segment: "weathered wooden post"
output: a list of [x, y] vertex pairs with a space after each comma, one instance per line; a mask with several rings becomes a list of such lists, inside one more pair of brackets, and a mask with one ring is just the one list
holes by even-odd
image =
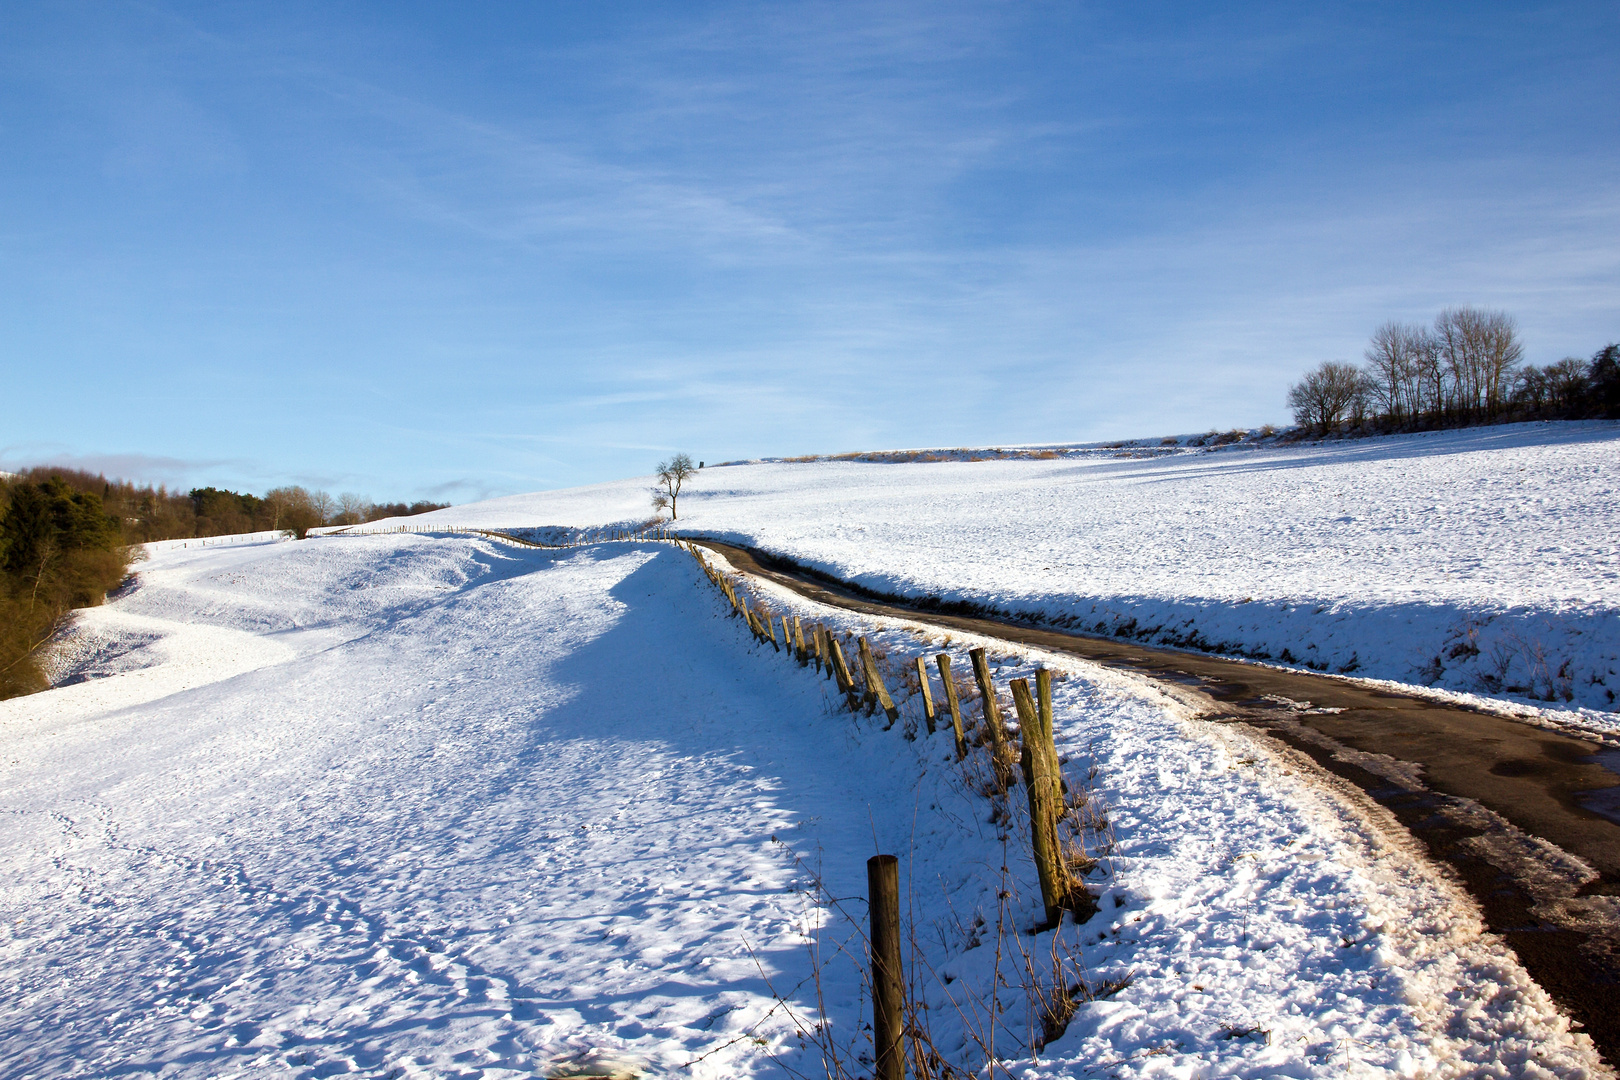
[[857, 690], [852, 671], [842, 648], [842, 644], [830, 629], [826, 638], [829, 662], [832, 666], [835, 683], [845, 692], [853, 693]]
[[858, 711], [860, 703], [856, 688], [843, 654], [840, 643], [829, 633], [827, 639], [831, 664], [838, 687], [845, 695], [851, 711]]
[[923, 700], [923, 709], [927, 730], [930, 735], [935, 733], [935, 719], [936, 713], [929, 684], [926, 663], [923, 657], [919, 656], [915, 658], [916, 671], [919, 682], [921, 695]]
[[1061, 784], [1055, 750], [1049, 728], [1044, 728], [1040, 712], [1031, 696], [1026, 679], [1014, 679], [1011, 684], [1015, 704], [1021, 724], [1023, 748], [1021, 758], [1031, 819], [1032, 845], [1048, 926], [1056, 926], [1067, 903], [1070, 890], [1067, 869], [1063, 862], [1058, 827], [1062, 806]]
[[1044, 745], [1050, 754], [1054, 769], [1059, 768], [1055, 746], [1055, 732], [1051, 688], [1051, 672], [1044, 668], [1039, 668], [1036, 673], [1036, 696], [1038, 716], [1042, 727]]
[[806, 666], [809, 658], [806, 646], [806, 642], [800, 617], [795, 614], [793, 622], [793, 631], [795, 654], [801, 666]]
[[882, 707], [889, 722], [885, 729], [891, 728], [898, 718], [899, 712], [886, 686], [876, 665], [875, 658], [865, 637], [860, 637], [858, 642], [863, 672], [866, 684], [866, 698], [869, 703], [874, 701]]
[[813, 625], [811, 638], [812, 656], [818, 670], [830, 676], [830, 662], [826, 660], [827, 652], [825, 645], [825, 627], [820, 623]]
[[985, 648], [970, 649], [970, 656], [981, 697], [983, 717], [987, 726], [991, 745], [995, 774], [999, 790], [1004, 794], [1010, 781], [1005, 729], [989, 672]]
[[903, 980], [901, 966], [901, 940], [899, 916], [898, 863], [896, 856], [879, 854], [868, 859], [871, 962], [875, 1080], [904, 1080], [905, 1073]]
[[967, 752], [967, 747], [962, 720], [958, 694], [950, 671], [951, 660], [948, 654], [942, 653], [937, 655], [936, 660], [945, 693], [947, 705], [951, 717], [958, 761], [965, 759]]
[[876, 707], [876, 697], [870, 665], [871, 657], [869, 645], [865, 637], [857, 637], [856, 641], [857, 649], [857, 661], [862, 677], [862, 700], [869, 713]]
[[773, 649], [779, 653], [781, 651], [781, 647], [777, 640], [775, 629], [775, 619], [767, 613], [760, 615], [760, 621], [767, 629], [770, 642], [773, 646]]

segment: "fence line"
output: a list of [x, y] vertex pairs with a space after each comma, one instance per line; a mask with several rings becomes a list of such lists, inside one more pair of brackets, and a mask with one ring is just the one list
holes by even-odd
[[286, 530], [265, 530], [258, 532], [207, 537], [193, 537], [144, 542], [141, 546], [145, 547], [152, 553], [197, 547], [223, 547], [274, 542], [290, 538], [290, 532]]
[[[1039, 879], [1048, 928], [1059, 924], [1066, 909], [1087, 918], [1094, 902], [1072, 868], [1060, 835], [1060, 825], [1068, 810], [1052, 720], [1051, 675], [1045, 668], [1036, 671], [1036, 692], [1032, 696], [1026, 679], [1013, 679], [1009, 685], [1020, 724], [1016, 733], [1005, 725], [984, 647], [968, 652], [980, 707], [980, 729], [970, 741], [962, 716], [961, 687], [955, 682], [950, 654], [942, 651], [935, 658], [951, 723], [957, 762], [966, 762], [974, 745], [987, 749], [993, 782], [987, 794], [1005, 810], [1010, 785], [1023, 779], [1030, 814], [1032, 855]], [[710, 562], [698, 545], [661, 523], [633, 529], [607, 528], [575, 531], [560, 543], [548, 543], [497, 530], [459, 525], [398, 525], [381, 528], [351, 527], [322, 535], [478, 535], [542, 549], [560, 550], [602, 543], [663, 541], [675, 543], [693, 557], [757, 640], [832, 679], [851, 712], [872, 715], [881, 707], [891, 730], [901, 714], [885, 680], [879, 655], [865, 636], [854, 636], [855, 662], [852, 666], [837, 635], [823, 623], [813, 623], [807, 636], [802, 618], [776, 614], [758, 599], [751, 604], [740, 575], [724, 573]], [[930, 736], [938, 730], [927, 664], [920, 655], [914, 659], [922, 715]], [[1082, 849], [1078, 861], [1088, 860]]]
[[[1047, 926], [1057, 926], [1065, 909], [1084, 914], [1093, 902], [1069, 865], [1059, 833], [1067, 808], [1052, 719], [1051, 673], [1043, 668], [1036, 671], [1036, 693], [1032, 695], [1025, 679], [1012, 679], [1010, 688], [1020, 724], [1016, 734], [1005, 725], [984, 647], [968, 652], [980, 709], [980, 722], [973, 741], [968, 738], [950, 653], [942, 652], [935, 657], [958, 762], [966, 761], [974, 745], [987, 749], [994, 783], [987, 794], [1005, 804], [1010, 786], [1021, 778], [1025, 785], [1031, 824], [1032, 854], [1040, 882]], [[854, 636], [855, 662], [852, 666], [836, 633], [821, 622], [811, 624], [808, 635], [801, 617], [778, 616], [757, 599], [751, 604], [740, 575], [724, 573], [706, 558], [699, 546], [662, 523], [631, 529], [608, 527], [574, 531], [560, 543], [546, 543], [504, 531], [460, 525], [404, 524], [380, 528], [350, 527], [322, 535], [478, 535], [537, 548], [560, 550], [601, 543], [671, 541], [690, 554], [756, 639], [834, 681], [851, 712], [872, 715], [881, 707], [891, 730], [901, 713], [885, 681], [879, 656], [865, 636]], [[922, 716], [930, 736], [939, 731], [927, 664], [920, 655], [914, 659]]]
[[[1066, 909], [1083, 921], [1094, 909], [1094, 903], [1071, 864], [1089, 861], [1082, 848], [1073, 859], [1065, 852], [1059, 826], [1069, 811], [1064, 795], [1067, 789], [1055, 745], [1050, 670], [1037, 669], [1033, 696], [1025, 679], [1013, 679], [1009, 685], [1019, 718], [1018, 732], [1010, 731], [1003, 719], [984, 647], [968, 650], [980, 703], [980, 723], [971, 744], [964, 727], [960, 697], [949, 653], [941, 652], [935, 658], [951, 722], [957, 761], [965, 761], [974, 745], [988, 752], [994, 785], [985, 793], [1005, 805], [1010, 785], [1023, 779], [1030, 813], [1032, 855], [1040, 882], [1047, 927], [1058, 926]], [[883, 730], [890, 730], [901, 714], [885, 682], [880, 656], [865, 636], [854, 636], [856, 664], [850, 665], [838, 636], [823, 623], [812, 623], [807, 634], [801, 617], [776, 616], [758, 599], [751, 604], [738, 575], [721, 572], [692, 541], [678, 539], [758, 640], [832, 679], [851, 712], [872, 715], [881, 707], [888, 721]], [[914, 659], [921, 713], [930, 735], [938, 731], [927, 663], [920, 655]], [[779, 640], [775, 628], [780, 620], [782, 632]]]

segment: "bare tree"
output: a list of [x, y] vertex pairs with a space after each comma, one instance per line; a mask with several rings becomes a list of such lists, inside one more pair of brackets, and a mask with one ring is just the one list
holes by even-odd
[[1513, 400], [1522, 407], [1526, 407], [1534, 413], [1540, 413], [1548, 403], [1549, 383], [1547, 374], [1543, 369], [1533, 365], [1527, 365], [1519, 370], [1513, 392]]
[[1588, 369], [1588, 393], [1594, 414], [1611, 417], [1620, 417], [1620, 345], [1611, 343], [1594, 354]]
[[1424, 325], [1391, 321], [1380, 326], [1374, 333], [1365, 352], [1364, 388], [1366, 409], [1373, 415], [1383, 417], [1398, 424], [1421, 419], [1425, 413], [1439, 412], [1447, 398], [1448, 387], [1438, 339]]
[[323, 492], [312, 494], [300, 485], [273, 489], [266, 494], [265, 503], [272, 508], [274, 530], [292, 530], [298, 539], [304, 539], [309, 529], [324, 524], [331, 510], [331, 497]]
[[1410, 342], [1416, 370], [1416, 414], [1439, 417], [1447, 407], [1448, 387], [1442, 356], [1442, 347], [1439, 337], [1424, 327]]
[[1451, 385], [1454, 407], [1463, 412], [1482, 412], [1490, 416], [1499, 411], [1523, 354], [1514, 319], [1504, 312], [1484, 310], [1466, 306], [1443, 310], [1436, 319], [1435, 330]]
[[1364, 402], [1368, 391], [1367, 377], [1352, 363], [1328, 361], [1306, 374], [1302, 380], [1290, 388], [1287, 401], [1299, 424], [1317, 426], [1325, 430], [1337, 424], [1348, 415], [1365, 409]]
[[367, 520], [373, 506], [369, 498], [350, 492], [344, 492], [337, 498], [337, 512], [332, 524], [347, 525], [359, 524]]
[[1380, 326], [1374, 333], [1364, 354], [1373, 398], [1391, 420], [1400, 422], [1408, 412], [1410, 389], [1415, 381], [1416, 373], [1410, 359], [1407, 343], [1409, 328], [1406, 324], [1390, 321]]
[[1435, 319], [1435, 332], [1450, 392], [1447, 407], [1463, 413], [1475, 409], [1481, 397], [1478, 359], [1474, 351], [1476, 313], [1473, 308], [1444, 309]]
[[1524, 350], [1517, 333], [1516, 320], [1505, 312], [1485, 312], [1481, 353], [1486, 411], [1493, 415], [1500, 411], [1505, 402], [1516, 370], [1522, 361]]
[[1575, 357], [1567, 357], [1557, 363], [1549, 365], [1542, 370], [1549, 405], [1558, 410], [1569, 411], [1576, 409], [1584, 400], [1589, 389], [1588, 368], [1587, 362]]
[[653, 507], [657, 510], [669, 509], [671, 520], [677, 519], [677, 501], [682, 485], [695, 473], [696, 469], [690, 456], [683, 452], [675, 455], [667, 461], [659, 464], [657, 473], [659, 484], [653, 488]]

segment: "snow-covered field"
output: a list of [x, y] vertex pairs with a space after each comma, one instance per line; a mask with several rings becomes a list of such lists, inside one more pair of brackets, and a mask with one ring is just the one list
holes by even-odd
[[[1098, 450], [1062, 459], [901, 464], [770, 462], [703, 469], [681, 497], [679, 525], [685, 530], [746, 541], [879, 590], [976, 602], [1006, 611], [1039, 613], [1060, 625], [1165, 644], [1205, 648], [1298, 666], [1588, 711], [1587, 722], [1609, 723], [1620, 684], [1620, 422], [1515, 425], [1300, 446]], [[415, 524], [454, 523], [493, 528], [598, 525], [647, 519], [650, 479], [496, 499], [410, 519]]]
[[[160, 551], [140, 567], [140, 586], [80, 618], [74, 682], [0, 707], [0, 1076], [521, 1076], [577, 1074], [593, 1061], [660, 1076], [822, 1075], [820, 1047], [799, 1037], [825, 1011], [824, 1045], [860, 1052], [865, 1004], [857, 966], [865, 859], [877, 849], [898, 853], [914, 945], [906, 957], [937, 1045], [948, 1059], [971, 1066], [989, 1033], [1015, 1076], [1600, 1076], [1593, 1054], [1458, 898], [1400, 846], [1233, 732], [1192, 721], [1174, 699], [1126, 676], [1035, 653], [999, 657], [997, 680], [1054, 666], [1060, 751], [1109, 824], [1094, 837], [1101, 912], [1086, 925], [1031, 938], [1035, 891], [1020, 824], [998, 827], [942, 736], [913, 738], [837, 707], [820, 678], [750, 639], [685, 552], [669, 544], [606, 544], [553, 554], [482, 539], [393, 535]], [[1049, 987], [1054, 952], [1064, 979], [1129, 982], [1108, 998], [1081, 1006], [1066, 1034], [1030, 1061], [1031, 1014], [1020, 974], [1025, 957]], [[705, 474], [693, 518], [765, 498], [719, 494], [717, 478], [793, 474], [776, 467]], [[893, 623], [873, 636], [895, 658], [941, 646]], [[848, 553], [877, 552], [836, 509], [824, 525]], [[780, 607], [856, 629], [852, 619], [774, 593]], [[783, 527], [806, 530], [819, 511], [808, 505]], [[867, 531], [894, 530], [868, 508]], [[990, 1024], [991, 993], [1007, 1008]]]

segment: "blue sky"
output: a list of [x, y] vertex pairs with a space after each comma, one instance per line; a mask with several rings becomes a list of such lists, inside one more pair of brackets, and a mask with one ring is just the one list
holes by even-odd
[[1319, 360], [1357, 358], [1376, 324], [1468, 302], [1515, 313], [1534, 363], [1590, 353], [1620, 335], [1620, 117], [1615, 75], [1620, 6], [1606, 4], [1102, 5], [1077, 4], [28, 3], [0, 9], [0, 365], [5, 389], [0, 466], [59, 460], [182, 487], [210, 483], [256, 491], [290, 481], [384, 498], [467, 499], [642, 474], [674, 449], [708, 460], [859, 449], [1097, 440], [1284, 421], [1287, 383]]

